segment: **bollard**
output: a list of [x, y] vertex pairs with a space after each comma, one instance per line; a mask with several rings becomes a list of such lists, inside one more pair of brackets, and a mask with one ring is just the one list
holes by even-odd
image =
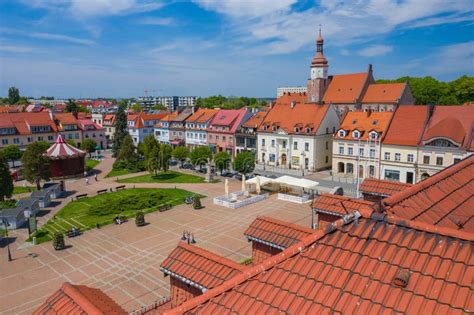
[[36, 237], [33, 237], [33, 245], [37, 245]]

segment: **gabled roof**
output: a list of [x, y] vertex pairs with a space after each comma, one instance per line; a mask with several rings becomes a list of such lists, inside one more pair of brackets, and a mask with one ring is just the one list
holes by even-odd
[[266, 111], [259, 111], [257, 112], [249, 119], [242, 125], [242, 127], [247, 128], [258, 128], [264, 120], [267, 114], [268, 114], [268, 110]]
[[360, 191], [364, 194], [374, 195], [384, 197], [388, 197], [403, 190], [412, 186], [411, 184], [403, 183], [396, 181], [376, 179], [374, 178], [365, 178], [360, 187]]
[[204, 123], [210, 121], [218, 111], [217, 109], [216, 109], [199, 108], [197, 111], [186, 119], [186, 122], [197, 123]]
[[312, 208], [318, 212], [320, 212], [338, 216], [343, 216], [348, 214], [354, 211], [372, 211], [373, 202], [367, 201], [360, 199], [356, 199], [338, 195], [328, 194], [321, 194], [314, 199], [312, 206]]
[[[391, 112], [373, 112], [369, 111], [365, 112], [359, 111], [352, 112], [347, 112], [342, 121], [340, 125], [338, 130], [342, 129], [346, 131], [346, 135], [341, 138], [337, 132], [334, 136], [335, 139], [364, 140], [368, 140], [370, 131], [375, 131], [380, 134], [382, 134], [386, 131], [393, 113]], [[355, 130], [359, 131], [361, 134], [360, 138], [354, 138], [352, 134]]]
[[74, 115], [73, 113], [56, 113], [53, 115], [54, 119], [57, 119], [61, 125], [77, 125], [77, 119]]
[[167, 275], [171, 275], [204, 291], [217, 286], [234, 276], [242, 272], [246, 267], [235, 262], [200, 248], [196, 246], [190, 245], [184, 242], [180, 242], [177, 246], [160, 265], [160, 270]]
[[113, 126], [115, 122], [115, 114], [106, 114], [103, 119], [103, 125], [106, 126]]
[[[301, 134], [306, 134], [315, 135], [326, 114], [329, 109], [330, 105], [319, 105], [308, 103], [297, 103], [293, 106], [290, 104], [280, 104], [278, 103], [271, 108], [260, 126], [259, 126], [258, 131], [263, 132], [272, 132], [272, 126], [276, 126], [278, 129], [282, 129], [287, 133], [292, 134], [296, 133], [295, 127], [303, 126], [298, 133]], [[305, 127], [307, 126], [310, 128], [310, 132], [306, 133]], [[268, 127], [267, 131], [264, 127]]]
[[282, 250], [300, 241], [305, 237], [315, 232], [315, 230], [298, 225], [275, 219], [265, 216], [259, 216], [253, 221], [244, 233], [244, 234], [249, 240], [268, 245]]
[[290, 93], [285, 92], [284, 94], [279, 97], [275, 100], [275, 104], [284, 105], [291, 105], [292, 102], [299, 103], [306, 103], [308, 98], [307, 94], [305, 93]]
[[395, 111], [383, 141], [384, 144], [392, 145], [413, 146], [417, 146], [424, 132], [428, 117], [429, 106], [423, 105], [403, 105], [398, 107]]
[[470, 313], [474, 308], [472, 285], [474, 266], [472, 262], [474, 235], [448, 229], [434, 229], [428, 225], [389, 216], [363, 211], [352, 213], [309, 236], [278, 254], [248, 269], [243, 273], [165, 313], [215, 314], [226, 313], [244, 314], [251, 313], [259, 314], [274, 313], [305, 314], [338, 313], [346, 314], [413, 313]]
[[425, 144], [436, 138], [447, 138], [464, 148], [469, 149], [474, 149], [472, 145], [472, 137], [474, 126], [474, 104], [464, 104], [466, 105], [452, 106], [436, 106], [431, 117], [427, 127], [426, 127], [422, 142]]
[[473, 233], [474, 227], [474, 154], [459, 162], [420, 182], [382, 201], [383, 208], [388, 212], [407, 219], [423, 222], [438, 226], [467, 231]]
[[31, 134], [31, 127], [36, 126], [50, 126], [52, 132], [56, 132], [57, 128], [49, 113], [47, 112], [23, 112], [19, 113], [0, 113], [0, 128], [15, 128], [19, 134], [23, 135], [27, 135]]
[[398, 103], [407, 85], [406, 83], [375, 83], [373, 84], [369, 84], [367, 89], [362, 98], [361, 103]]
[[209, 126], [209, 131], [216, 126], [223, 126], [229, 128], [228, 132], [233, 133], [237, 128], [246, 115], [247, 113], [247, 109], [243, 108], [241, 109], [231, 110], [227, 109], [223, 109], [219, 110], [212, 120]]
[[73, 285], [67, 282], [62, 285], [62, 287], [52, 295], [40, 306], [32, 313], [35, 315], [46, 314], [50, 315], [57, 314], [76, 314], [80, 315], [85, 314], [128, 314], [125, 310], [99, 289], [90, 288], [83, 285]]
[[103, 130], [103, 127], [94, 122], [90, 119], [86, 118], [85, 119], [79, 118], [81, 119], [77, 119], [78, 125], [80, 129], [85, 130], [86, 130], [86, 127], [93, 126], [95, 130]]
[[324, 103], [328, 104], [347, 103], [355, 103], [358, 98], [360, 98], [367, 81], [369, 80], [369, 73], [355, 73], [353, 74], [334, 75], [331, 80], [323, 98]]
[[[162, 122], [168, 122], [168, 123], [174, 120], [178, 115], [178, 111], [175, 111], [167, 114], [163, 117], [160, 120], [155, 126], [155, 127], [160, 128], [164, 127], [163, 126]], [[170, 125], [166, 126], [169, 127], [169, 126]]]

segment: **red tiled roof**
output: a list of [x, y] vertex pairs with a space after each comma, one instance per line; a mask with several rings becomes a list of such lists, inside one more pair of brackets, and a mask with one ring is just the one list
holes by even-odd
[[22, 135], [27, 135], [31, 134], [30, 127], [35, 126], [51, 126], [51, 132], [56, 132], [57, 128], [54, 122], [50, 116], [48, 112], [22, 112], [20, 113], [0, 113], [0, 128], [10, 128], [15, 127], [18, 133]]
[[473, 155], [416, 184], [382, 201], [382, 205], [387, 212], [401, 217], [434, 225], [456, 229], [461, 229], [473, 233], [474, 231], [474, 155]]
[[373, 202], [363, 200], [359, 199], [355, 199], [343, 196], [330, 194], [321, 194], [314, 199], [312, 206], [316, 211], [327, 213], [329, 214], [343, 216], [349, 214], [350, 212], [363, 210], [366, 211], [371, 211], [373, 204]]
[[244, 118], [247, 113], [247, 109], [243, 108], [242, 109], [232, 110], [227, 109], [223, 109], [219, 110], [212, 120], [209, 126], [209, 131], [216, 131], [212, 129], [216, 126], [224, 126], [229, 128], [228, 132], [234, 133], [240, 123]]
[[474, 149], [471, 145], [472, 136], [474, 127], [474, 104], [464, 104], [466, 105], [452, 106], [436, 106], [423, 136], [423, 143], [425, 144], [436, 138], [448, 138], [461, 146], [468, 149]]
[[106, 114], [104, 117], [103, 121], [103, 125], [106, 126], [113, 126], [115, 121], [115, 115], [113, 114]]
[[386, 131], [392, 116], [392, 112], [369, 112], [356, 111], [354, 112], [347, 112], [342, 121], [338, 130], [342, 129], [346, 131], [346, 135], [344, 137], [340, 137], [338, 132], [334, 136], [335, 139], [341, 139], [358, 140], [359, 138], [354, 138], [352, 134], [353, 131], [357, 130], [361, 133], [360, 138], [361, 140], [368, 140], [370, 131], [375, 131], [379, 134], [379, 138]]
[[472, 259], [474, 235], [449, 229], [435, 228], [428, 225], [389, 216], [362, 211], [362, 213], [353, 213], [312, 234], [280, 253], [255, 266], [251, 267], [243, 273], [165, 313], [170, 314], [186, 313], [195, 314], [221, 314], [225, 313], [244, 314], [252, 313], [257, 314], [275, 313], [306, 314], [339, 313], [346, 314], [370, 314], [393, 313], [425, 314], [471, 313], [474, 308], [474, 294], [472, 290], [474, 267]]
[[186, 123], [187, 122], [204, 123], [207, 122], [213, 118], [216, 113], [217, 115], [218, 110], [217, 109], [213, 109], [199, 108], [196, 112], [186, 119]]
[[191, 282], [192, 285], [204, 291], [217, 286], [234, 276], [242, 272], [246, 267], [235, 262], [195, 246], [180, 242], [177, 247], [173, 250], [160, 266], [160, 270], [166, 274], [176, 277], [187, 283]]
[[103, 127], [101, 126], [89, 119], [83, 119], [81, 118], [77, 120], [78, 122], [79, 127], [83, 130], [84, 130], [86, 126], [92, 126], [96, 129], [94, 130], [103, 130]]
[[403, 183], [396, 181], [376, 179], [374, 178], [365, 178], [360, 187], [360, 191], [365, 194], [375, 195], [379, 196], [386, 197], [390, 196], [412, 186], [411, 184]]
[[51, 315], [56, 314], [75, 314], [79, 315], [88, 314], [128, 314], [127, 312], [109, 297], [100, 290], [81, 285], [75, 285], [65, 282], [62, 287], [51, 296], [40, 306], [33, 312], [34, 315], [45, 314]]
[[427, 123], [429, 106], [423, 105], [402, 105], [397, 108], [393, 115], [392, 120], [388, 128], [385, 136], [383, 140], [383, 144], [410, 146], [417, 146], [420, 141]]
[[266, 116], [268, 113], [268, 111], [260, 111], [256, 113], [242, 125], [245, 128], [258, 128], [264, 120]]
[[[308, 104], [298, 103], [292, 107], [290, 104], [280, 104], [276, 103], [269, 111], [265, 118], [263, 123], [259, 126], [258, 131], [263, 132], [272, 132], [274, 127], [281, 129], [290, 134], [296, 134], [296, 127], [300, 128], [299, 134], [308, 134], [315, 135], [327, 112], [330, 106], [331, 105], [318, 105], [307, 103]], [[310, 128], [310, 133], [306, 133], [306, 127]]]
[[301, 103], [306, 103], [308, 99], [308, 97], [306, 93], [285, 93], [279, 97], [275, 100], [275, 104], [282, 105], [291, 105], [292, 102]]
[[355, 103], [356, 99], [360, 98], [365, 85], [369, 77], [369, 73], [357, 73], [353, 74], [334, 75], [330, 82], [328, 87], [323, 98], [323, 101], [328, 104], [333, 103]]
[[53, 117], [58, 120], [61, 125], [77, 125], [77, 122], [78, 124], [76, 117], [72, 114], [74, 113], [55, 113]]
[[305, 237], [315, 232], [315, 230], [298, 225], [274, 219], [270, 217], [260, 216], [253, 221], [244, 233], [244, 234], [249, 240], [254, 241], [275, 247], [280, 249], [284, 249], [300, 241]]
[[406, 87], [406, 83], [385, 83], [387, 84], [377, 83], [379, 84], [374, 83], [369, 85], [361, 101], [363, 103], [397, 103], [401, 97], [403, 92]]

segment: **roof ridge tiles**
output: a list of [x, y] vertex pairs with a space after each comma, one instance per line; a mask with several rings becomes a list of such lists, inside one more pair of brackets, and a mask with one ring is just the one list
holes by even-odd
[[[190, 310], [220, 294], [231, 289], [236, 286], [265, 271], [270, 269], [289, 258], [298, 254], [313, 243], [337, 229], [356, 220], [361, 217], [361, 213], [356, 211], [334, 222], [323, 229], [318, 230], [312, 234], [309, 235], [297, 243], [289, 247], [285, 250], [265, 260], [259, 264], [248, 268], [242, 271], [242, 273], [227, 280], [220, 285], [207, 291], [201, 295], [185, 302], [172, 310], [166, 311], [162, 314], [181, 314]], [[362, 210], [364, 216], [370, 216], [371, 213]]]
[[315, 232], [315, 230], [310, 228], [307, 228], [303, 226], [293, 223], [280, 220], [267, 216], [259, 216], [254, 220], [264, 220], [281, 226], [290, 227], [297, 230], [304, 232], [310, 233], [311, 234]]
[[84, 295], [78, 288], [78, 287], [68, 282], [65, 282], [62, 287], [63, 292], [66, 294], [85, 311], [88, 313], [93, 314], [101, 314], [104, 312], [101, 310], [87, 298]]
[[466, 166], [474, 163], [474, 155], [472, 155], [467, 157], [463, 160], [459, 162], [448, 167], [442, 171], [402, 191], [387, 198], [382, 201], [383, 205], [389, 207], [406, 199], [414, 195], [440, 181], [445, 179], [450, 176], [458, 172], [463, 170]]

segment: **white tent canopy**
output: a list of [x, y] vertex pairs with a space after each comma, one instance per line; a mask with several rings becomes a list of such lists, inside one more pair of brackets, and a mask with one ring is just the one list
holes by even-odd
[[271, 181], [273, 181], [277, 183], [289, 186], [305, 188], [306, 189], [315, 189], [319, 184], [318, 182], [302, 178], [297, 178], [289, 176], [282, 176], [278, 178]]
[[266, 177], [262, 176], [257, 176], [256, 177], [249, 179], [244, 182], [247, 184], [251, 184], [256, 185], [257, 179], [257, 177], [259, 177], [260, 181], [260, 185], [264, 185], [268, 183], [274, 182], [275, 180], [271, 178]]

